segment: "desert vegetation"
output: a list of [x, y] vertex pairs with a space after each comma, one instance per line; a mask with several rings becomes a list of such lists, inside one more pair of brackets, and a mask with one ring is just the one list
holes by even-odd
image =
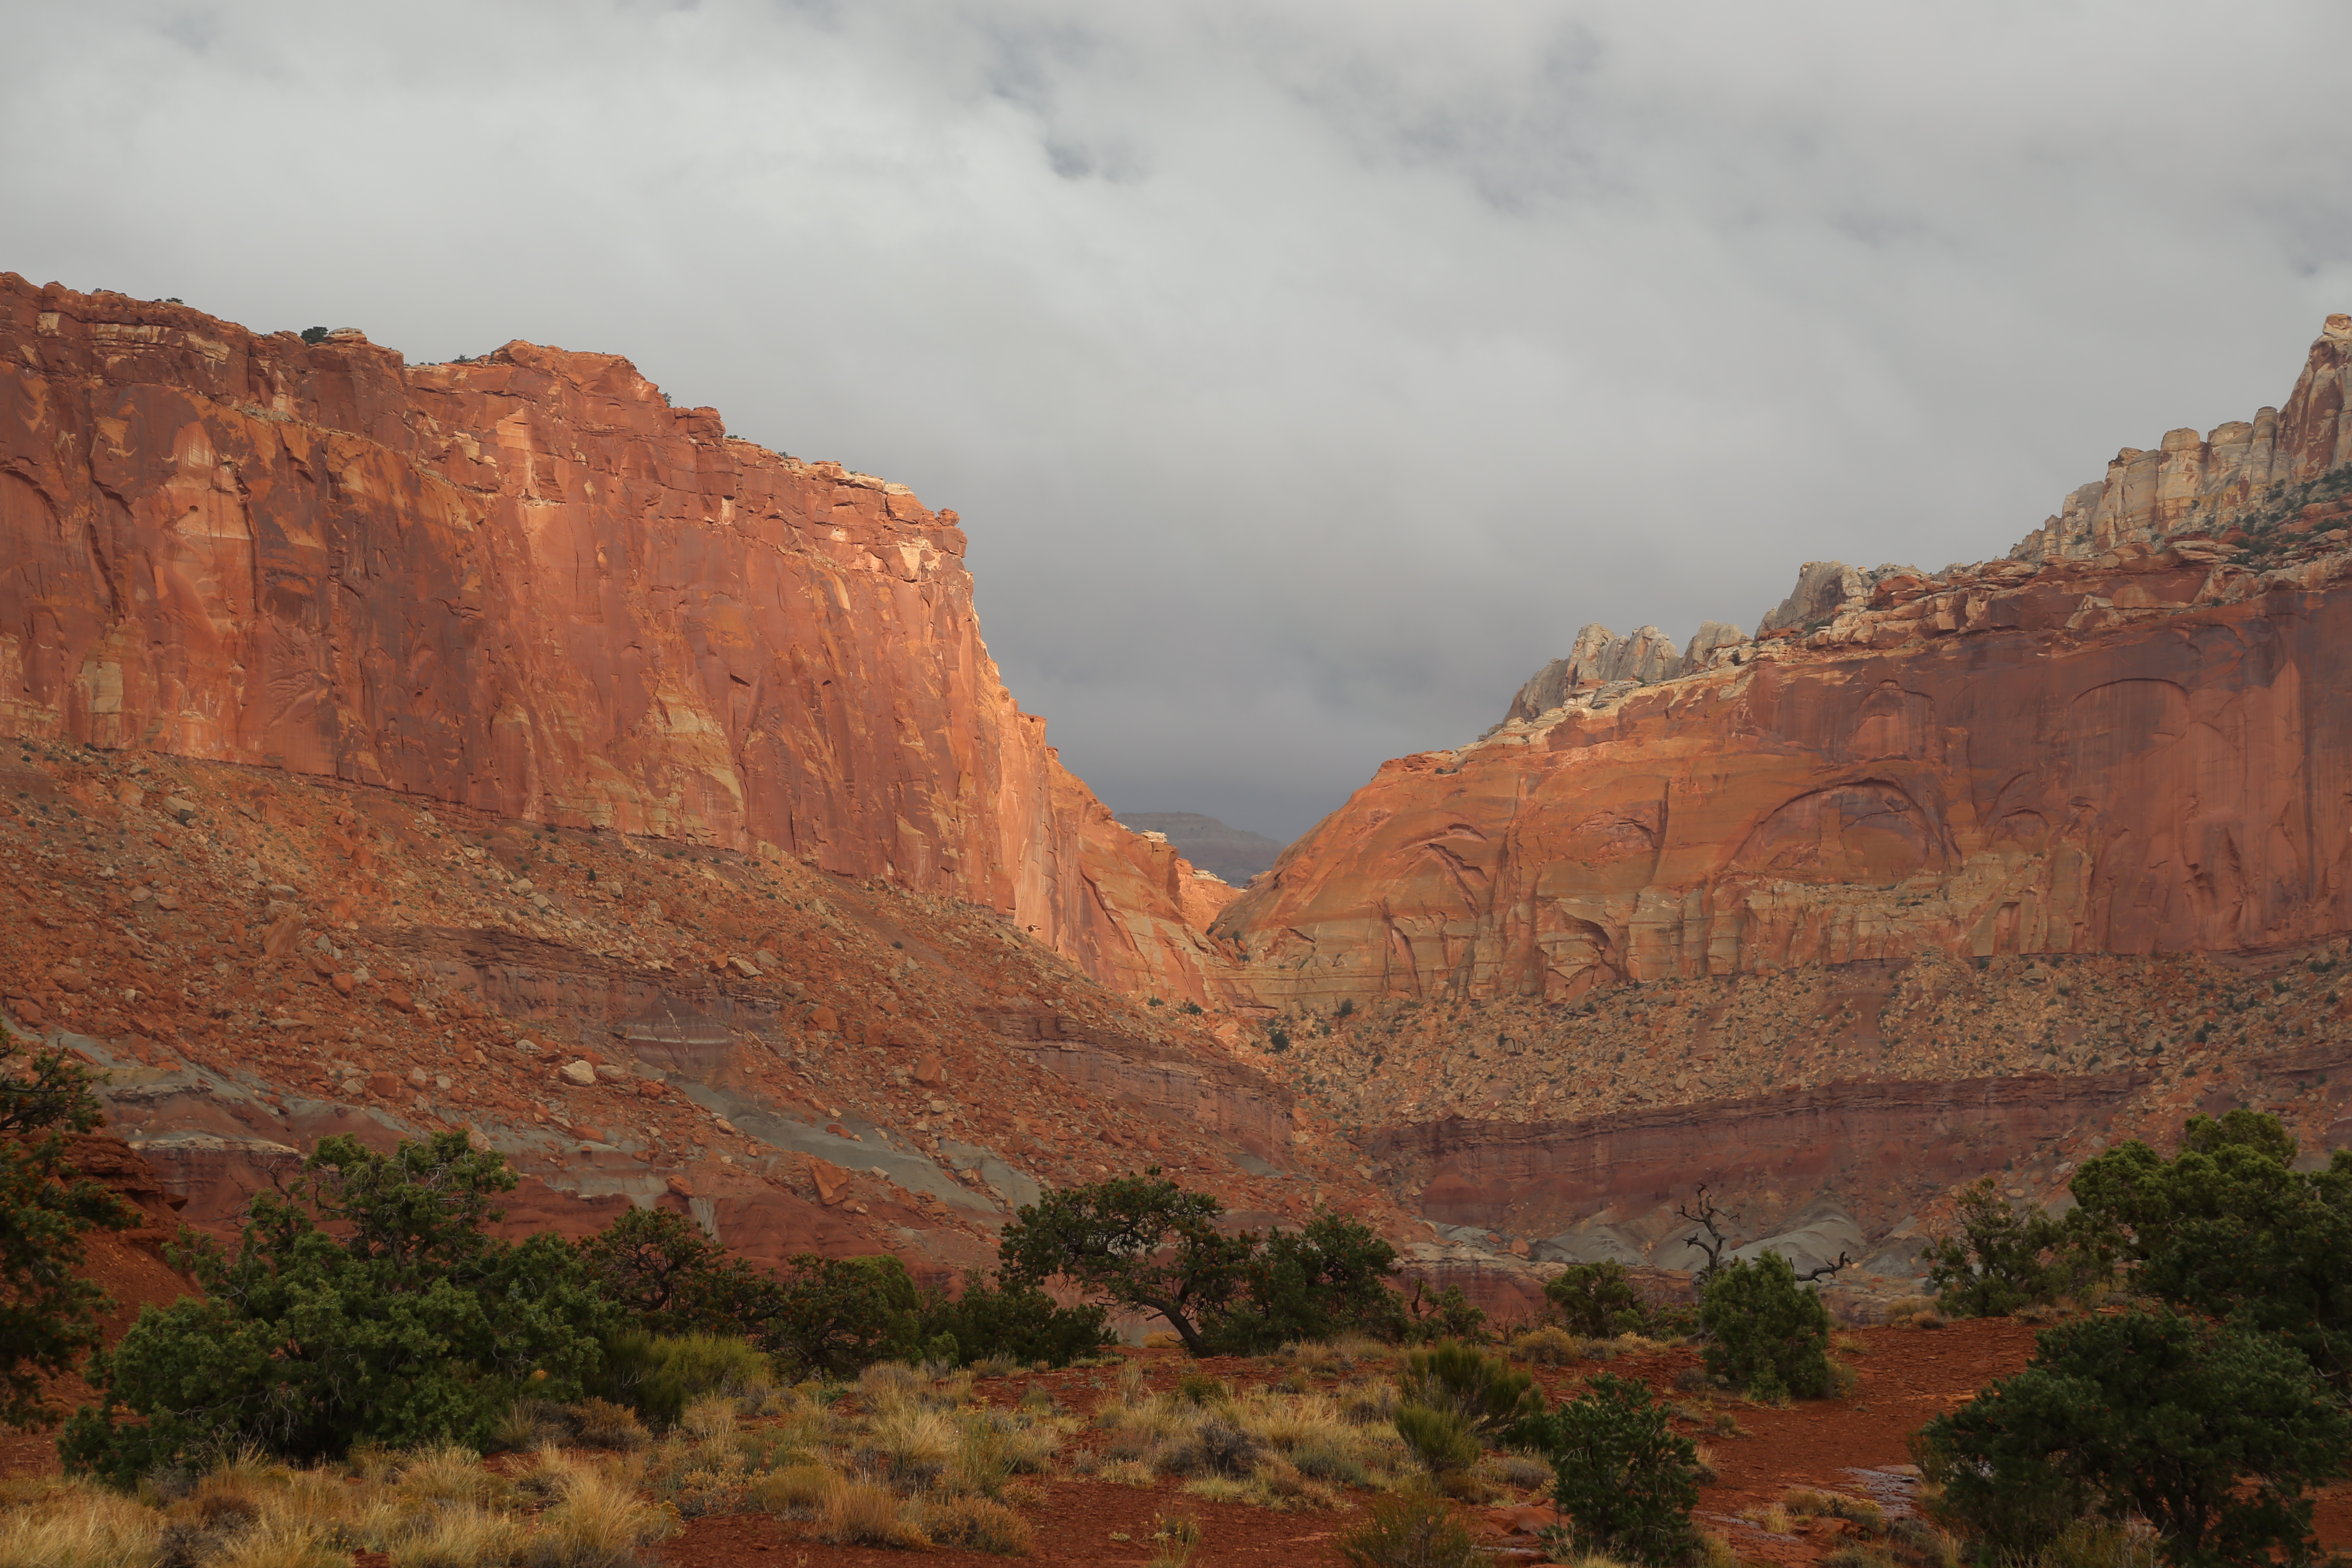
[[[1817, 1293], [1778, 1256], [1723, 1261], [1689, 1306], [1659, 1303], [1620, 1265], [1579, 1265], [1552, 1278], [1539, 1320], [1495, 1325], [1456, 1291], [1399, 1290], [1394, 1251], [1339, 1215], [1272, 1238], [1229, 1227], [1214, 1204], [1153, 1172], [1048, 1194], [1006, 1229], [998, 1270], [950, 1296], [920, 1287], [894, 1258], [797, 1258], [771, 1272], [730, 1257], [682, 1215], [635, 1210], [579, 1244], [488, 1234], [512, 1175], [459, 1134], [376, 1153], [329, 1138], [282, 1190], [256, 1198], [235, 1247], [184, 1246], [205, 1295], [150, 1310], [87, 1370], [99, 1395], [61, 1433], [66, 1479], [14, 1484], [0, 1500], [0, 1563], [308, 1568], [372, 1550], [400, 1568], [630, 1568], [698, 1520], [762, 1514], [807, 1542], [1027, 1553], [1057, 1482], [1131, 1487], [1164, 1500], [1146, 1546], [1168, 1568], [1193, 1562], [1212, 1508], [1333, 1516], [1332, 1549], [1361, 1568], [1477, 1562], [1476, 1504], [1548, 1506], [1540, 1543], [1555, 1562], [1727, 1568], [1738, 1550], [1696, 1511], [1720, 1443], [1738, 1444], [1760, 1414], [1853, 1393], [1859, 1341], [1834, 1331]], [[2063, 1222], [2016, 1217], [1979, 1189], [1936, 1254], [1946, 1314], [2031, 1310], [2050, 1320], [2029, 1365], [1916, 1430], [1922, 1511], [1895, 1514], [1846, 1492], [1800, 1488], [1742, 1518], [1764, 1534], [1833, 1529], [1835, 1568], [1955, 1568], [1966, 1558], [2053, 1568], [2085, 1563], [2204, 1564], [2310, 1553], [2313, 1489], [2342, 1474], [2352, 1435], [2343, 1391], [2346, 1215], [2352, 1157], [2307, 1172], [2272, 1118], [2195, 1119], [2171, 1158], [2124, 1143], [2077, 1173], [2081, 1206]], [[1110, 1344], [1107, 1308], [1160, 1306], [1185, 1353], [1148, 1363]]]
[[137, 1222], [137, 1213], [108, 1189], [77, 1173], [68, 1160], [68, 1133], [89, 1131], [100, 1119], [89, 1072], [59, 1050], [23, 1049], [5, 1026], [0, 1026], [0, 1426], [39, 1426], [56, 1418], [43, 1379], [67, 1371], [99, 1341], [97, 1314], [105, 1302], [104, 1292], [76, 1271], [83, 1259], [82, 1237], [93, 1229], [121, 1229]]

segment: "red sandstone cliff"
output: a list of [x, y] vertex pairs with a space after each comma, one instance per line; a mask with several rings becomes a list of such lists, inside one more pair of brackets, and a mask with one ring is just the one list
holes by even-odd
[[1045, 744], [1044, 721], [1019, 711], [981, 640], [956, 513], [927, 510], [901, 485], [788, 458], [728, 436], [715, 410], [676, 408], [624, 359], [512, 343], [480, 362], [417, 367], [350, 332], [311, 346], [287, 333], [262, 337], [187, 309], [0, 278], [0, 733], [143, 748], [375, 785], [522, 819], [624, 830], [789, 857], [993, 906], [1098, 978], [1127, 989], [1209, 1001], [1221, 961], [1192, 928], [1181, 861], [1121, 827]]
[[[1391, 762], [1223, 914], [1214, 930], [1242, 943], [1258, 994], [1278, 1004], [1442, 994], [1574, 997], [1597, 984], [1919, 953], [2249, 952], [2352, 931], [2352, 710], [2340, 699], [2352, 668], [2352, 552], [2345, 548], [2352, 418], [2344, 409], [2352, 318], [2332, 317], [2284, 415], [2253, 428], [2238, 485], [2188, 485], [2210, 504], [2168, 510], [2125, 484], [2095, 552], [2074, 545], [1937, 575], [1885, 574], [1783, 634], [1715, 652], [1711, 668], [1679, 679], [1550, 696], [1559, 706], [1513, 717], [1475, 745]], [[2225, 540], [2182, 536], [2191, 516], [2238, 524]]]

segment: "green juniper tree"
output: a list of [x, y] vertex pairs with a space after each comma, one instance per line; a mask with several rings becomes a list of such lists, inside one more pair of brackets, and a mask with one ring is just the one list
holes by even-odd
[[139, 1212], [103, 1186], [77, 1173], [69, 1163], [67, 1133], [88, 1132], [100, 1123], [100, 1110], [90, 1088], [94, 1076], [59, 1050], [20, 1051], [15, 1038], [0, 1025], [0, 1424], [29, 1428], [53, 1424], [58, 1414], [44, 1396], [44, 1378], [69, 1372], [79, 1356], [100, 1343], [99, 1313], [110, 1304], [103, 1289], [75, 1273], [84, 1260], [82, 1238], [91, 1229], [123, 1229], [139, 1223]]

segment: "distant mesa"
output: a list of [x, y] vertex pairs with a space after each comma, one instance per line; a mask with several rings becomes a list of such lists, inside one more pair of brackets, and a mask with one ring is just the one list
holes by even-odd
[[1119, 813], [1120, 824], [1138, 833], [1161, 833], [1194, 867], [1210, 871], [1238, 887], [1269, 868], [1286, 847], [1283, 843], [1255, 833], [1230, 826], [1213, 817], [1190, 812]]

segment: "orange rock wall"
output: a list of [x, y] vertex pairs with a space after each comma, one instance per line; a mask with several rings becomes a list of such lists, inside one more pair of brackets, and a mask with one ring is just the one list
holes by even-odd
[[[1822, 619], [1738, 647], [1703, 671], [1620, 693], [1604, 687], [1538, 714], [1525, 701], [1475, 745], [1392, 761], [1218, 917], [1211, 930], [1245, 951], [1256, 995], [1276, 1005], [1432, 995], [1574, 998], [1597, 984], [1947, 952], [2231, 952], [2294, 945], [2352, 930], [2352, 656], [2351, 316], [2328, 317], [2284, 409], [2197, 443], [2191, 431], [2167, 437], [2161, 483], [2128, 451], [2101, 488], [2010, 559], [1936, 574], [1880, 576]], [[2235, 521], [2217, 540], [2183, 531]]]
[[1963, 610], [1948, 632], [1896, 606], [1837, 632], [1844, 647], [1769, 644], [1752, 662], [1662, 685], [1470, 748], [1392, 761], [1227, 911], [1215, 927], [1247, 949], [1251, 980], [1265, 1001], [1319, 1005], [1388, 995], [1515, 994], [1569, 1000], [1599, 984], [1948, 952], [2243, 951], [2302, 942], [2352, 930], [2352, 710], [2338, 697], [2352, 679], [2352, 554], [2336, 550], [2264, 576], [2147, 554], [2112, 568], [2053, 566], [1954, 590]]
[[624, 359], [512, 343], [481, 362], [418, 367], [348, 332], [314, 346], [284, 332], [264, 338], [182, 307], [46, 288], [0, 274], [0, 732], [157, 750], [383, 786], [527, 820], [593, 826], [792, 856], [991, 905], [1110, 984], [1208, 1001], [1222, 961], [1186, 920], [1181, 862], [1122, 828], [1045, 744], [1044, 721], [1018, 710], [981, 639], [955, 512], [927, 510], [905, 488], [730, 438], [715, 410], [675, 408]]

